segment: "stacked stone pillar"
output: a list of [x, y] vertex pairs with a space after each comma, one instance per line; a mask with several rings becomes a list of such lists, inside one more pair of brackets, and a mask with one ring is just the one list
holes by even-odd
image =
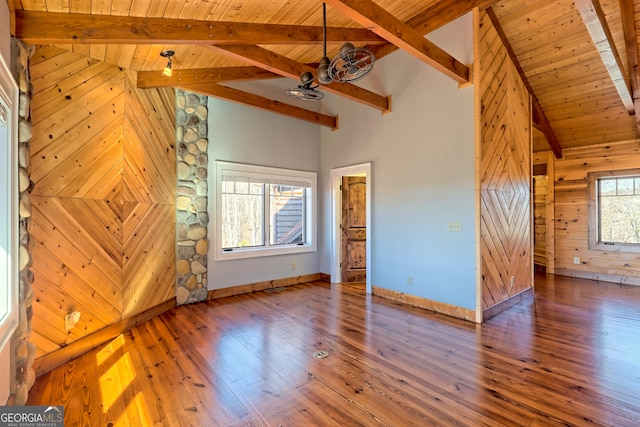
[[18, 167], [19, 203], [19, 283], [18, 304], [19, 325], [11, 340], [12, 361], [11, 366], [15, 374], [9, 404], [18, 405], [26, 404], [29, 390], [35, 382], [35, 374], [33, 367], [36, 351], [36, 347], [29, 340], [32, 331], [31, 326], [33, 293], [32, 286], [34, 275], [30, 268], [32, 264], [30, 245], [31, 205], [30, 192], [32, 188], [30, 177], [30, 143], [32, 135], [31, 128], [30, 105], [32, 93], [29, 72], [29, 61], [34, 51], [33, 46], [24, 44], [19, 40], [12, 38], [12, 70], [19, 86], [18, 125]]
[[208, 208], [208, 142], [207, 138], [208, 126], [208, 118], [207, 97], [179, 89], [176, 93], [177, 190], [176, 195], [176, 261], [177, 278], [176, 283], [176, 300], [179, 305], [207, 300], [207, 255], [208, 249], [207, 226], [209, 221]]

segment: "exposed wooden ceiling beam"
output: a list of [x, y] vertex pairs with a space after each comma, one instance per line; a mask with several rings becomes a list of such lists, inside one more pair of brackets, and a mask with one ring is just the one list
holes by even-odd
[[225, 81], [250, 80], [258, 80], [276, 78], [281, 78], [283, 77], [258, 67], [250, 66], [243, 67], [231, 67], [200, 69], [174, 69], [172, 76], [164, 76], [160, 70], [152, 71], [139, 71], [137, 74], [137, 87], [142, 88], [173, 87], [177, 87], [185, 85], [215, 83]]
[[598, 0], [574, 0], [576, 7], [580, 14], [604, 64], [615, 87], [625, 107], [629, 114], [634, 114], [635, 110], [628, 79], [624, 71], [624, 67], [616, 48], [603, 11]]
[[468, 67], [428, 40], [421, 34], [370, 0], [325, 0], [325, 2], [345, 15], [404, 50], [452, 78], [459, 83], [470, 83], [470, 71]]
[[181, 88], [206, 95], [248, 106], [283, 115], [289, 117], [328, 127], [335, 131], [338, 127], [338, 116], [330, 116], [269, 99], [261, 96], [225, 86], [215, 83], [211, 84], [197, 84], [180, 86]]
[[[472, 11], [476, 7], [483, 9], [487, 8], [498, 0], [447, 0], [439, 2], [413, 17], [404, 23], [419, 33], [425, 35]], [[396, 51], [398, 47], [392, 44], [386, 44], [382, 45], [371, 45], [366, 47], [375, 54], [376, 59], [380, 59], [385, 56]]]
[[[265, 79], [280, 76], [257, 67], [237, 67], [210, 69], [184, 70], [174, 70], [172, 77], [162, 76], [159, 71], [144, 71], [138, 72], [138, 87], [144, 88], [159, 87], [171, 87], [183, 84], [211, 83], [224, 81]], [[486, 8], [498, 0], [451, 0], [440, 2], [405, 22], [417, 31], [426, 34], [470, 12], [474, 7]], [[398, 46], [388, 43], [381, 45], [367, 45], [366, 47], [374, 53], [376, 59], [380, 59], [388, 54], [398, 50]], [[316, 69], [318, 64], [305, 64]]]
[[532, 88], [510, 44], [502, 27], [499, 22], [494, 10], [490, 6], [486, 11], [494, 26], [513, 63], [516, 68], [532, 99], [533, 123], [544, 135], [552, 150], [556, 158], [562, 158], [562, 148]]
[[[222, 44], [285, 44], [290, 45], [313, 44], [323, 44], [323, 27], [291, 25], [247, 23], [123, 16], [44, 12], [17, 10], [15, 14], [16, 22], [16, 36], [27, 43], [40, 44], [193, 44], [201, 45]], [[367, 29], [327, 28], [327, 43], [342, 43], [347, 41], [364, 44], [383, 44], [387, 42]]]
[[[633, 101], [636, 112], [640, 111], [640, 74], [637, 35], [638, 30], [636, 24], [634, 13], [634, 5], [632, 0], [620, 0], [620, 11], [626, 48], [628, 68]], [[635, 115], [638, 132], [640, 132], [640, 114], [636, 113]]]
[[[248, 63], [285, 77], [291, 78], [297, 81], [303, 72], [308, 71], [315, 74], [315, 69], [307, 65], [299, 63], [269, 50], [257, 46], [243, 45], [234, 46], [222, 45], [211, 45], [212, 49]], [[332, 83], [322, 86], [321, 90], [342, 96], [380, 110], [384, 113], [390, 111], [391, 107], [390, 98], [375, 93], [355, 85], [332, 82]]]

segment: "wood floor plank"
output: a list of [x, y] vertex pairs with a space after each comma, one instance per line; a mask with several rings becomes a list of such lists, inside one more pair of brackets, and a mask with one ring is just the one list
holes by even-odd
[[[640, 288], [543, 274], [537, 275], [534, 296], [479, 325], [365, 294], [362, 286], [317, 283], [297, 285], [275, 293], [258, 292], [178, 307], [143, 324], [112, 341], [37, 379], [28, 404], [65, 405], [65, 425], [182, 426], [371, 426], [442, 425], [487, 426], [640, 425]], [[314, 357], [315, 350], [325, 350], [330, 354], [324, 360]]]

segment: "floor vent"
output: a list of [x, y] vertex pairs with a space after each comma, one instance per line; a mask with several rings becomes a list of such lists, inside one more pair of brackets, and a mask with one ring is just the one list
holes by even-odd
[[264, 292], [271, 293], [282, 291], [286, 290], [288, 288], [286, 287], [273, 287], [275, 288], [271, 288], [264, 290]]

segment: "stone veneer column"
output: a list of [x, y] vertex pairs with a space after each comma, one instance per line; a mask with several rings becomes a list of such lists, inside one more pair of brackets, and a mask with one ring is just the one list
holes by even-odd
[[207, 97], [177, 89], [176, 95], [177, 190], [176, 195], [176, 300], [179, 305], [207, 300], [207, 255], [208, 249], [207, 226], [209, 221], [208, 208], [208, 142], [207, 138], [208, 126], [208, 118]]
[[32, 134], [31, 129], [30, 102], [32, 95], [29, 71], [29, 61], [34, 51], [34, 46], [25, 44], [12, 37], [12, 67], [19, 86], [18, 158], [19, 212], [19, 309], [19, 325], [12, 338], [11, 343], [12, 360], [11, 366], [15, 371], [15, 380], [12, 384], [11, 395], [8, 403], [14, 405], [26, 405], [29, 390], [35, 382], [35, 374], [33, 367], [36, 351], [35, 345], [28, 341], [32, 331], [31, 327], [33, 294], [32, 285], [35, 277], [30, 269], [32, 264], [30, 244], [31, 208], [30, 192], [32, 188], [30, 177], [30, 143]]

